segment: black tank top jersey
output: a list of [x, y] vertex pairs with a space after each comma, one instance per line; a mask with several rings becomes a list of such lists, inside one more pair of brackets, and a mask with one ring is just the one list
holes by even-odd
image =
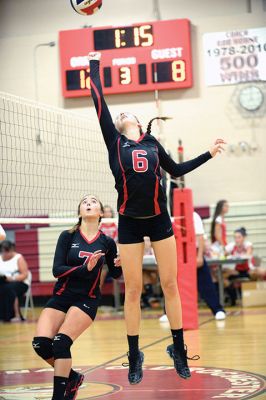
[[[117, 248], [114, 240], [99, 231], [93, 240], [89, 241], [79, 230], [74, 233], [69, 233], [69, 231], [63, 231], [60, 235], [56, 247], [53, 266], [53, 276], [59, 280], [55, 283], [54, 291], [54, 295], [74, 295], [87, 296], [91, 298], [98, 298], [100, 294], [99, 287], [99, 283], [102, 266], [105, 262], [109, 269], [110, 275], [114, 278], [118, 278], [122, 273], [121, 267], [115, 267], [114, 263], [117, 253]], [[91, 272], [87, 270], [87, 264], [92, 253], [100, 249], [106, 256], [101, 258]]]
[[171, 175], [177, 177], [182, 176], [198, 167], [211, 158], [210, 152], [207, 152], [194, 159], [179, 164], [174, 162], [154, 136], [150, 135], [144, 134], [136, 141], [127, 139], [124, 135], [119, 133], [114, 126], [111, 116], [103, 96], [99, 72], [99, 61], [93, 59], [90, 64], [91, 92], [98, 116], [105, 143], [108, 150], [110, 167], [115, 179], [115, 185], [118, 195], [117, 209], [120, 214], [135, 217], [144, 217], [157, 215], [163, 212], [167, 211], [166, 200], [163, 188], [160, 183], [161, 179], [160, 166]]

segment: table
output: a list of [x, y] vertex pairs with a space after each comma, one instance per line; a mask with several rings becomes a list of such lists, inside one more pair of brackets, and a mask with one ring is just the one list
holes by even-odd
[[157, 262], [154, 254], [150, 255], [144, 255], [143, 260], [143, 270], [154, 271], [158, 270]]
[[217, 265], [218, 267], [218, 277], [219, 297], [219, 301], [222, 306], [224, 306], [224, 286], [223, 275], [222, 270], [223, 272], [223, 266], [225, 266], [231, 264], [243, 264], [250, 259], [247, 257], [240, 257], [238, 258], [226, 258], [222, 259], [216, 258], [206, 258], [206, 261], [209, 267], [210, 266]]

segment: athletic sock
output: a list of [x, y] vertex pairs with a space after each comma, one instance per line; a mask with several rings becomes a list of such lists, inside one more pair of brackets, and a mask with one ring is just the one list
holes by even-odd
[[176, 330], [172, 329], [171, 330], [173, 339], [174, 347], [175, 351], [179, 353], [181, 356], [185, 354], [184, 346], [183, 329], [183, 328], [179, 329]]
[[69, 378], [65, 377], [58, 376], [54, 376], [54, 382], [53, 395], [52, 400], [63, 400], [67, 384]]
[[129, 348], [129, 353], [130, 357], [135, 358], [137, 358], [139, 354], [139, 348], [138, 343], [139, 339], [139, 335], [135, 335], [133, 336], [127, 335], [128, 342]]

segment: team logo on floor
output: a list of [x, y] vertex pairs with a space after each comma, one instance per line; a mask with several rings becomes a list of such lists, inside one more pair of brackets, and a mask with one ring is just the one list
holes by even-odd
[[[125, 399], [129, 400], [142, 399], [146, 400], [167, 398], [167, 400], [175, 400], [180, 397], [184, 400], [239, 399], [251, 399], [265, 392], [266, 377], [258, 374], [230, 369], [202, 367], [191, 367], [192, 377], [188, 380], [184, 380], [178, 377], [173, 367], [164, 365], [158, 366], [144, 366], [144, 379], [139, 385], [129, 385], [127, 378], [127, 369], [121, 366], [112, 365], [99, 368], [84, 367], [77, 369], [85, 371], [85, 380], [79, 391], [78, 399], [83, 400], [95, 399], [102, 397], [116, 400]], [[44, 369], [29, 369], [13, 371], [0, 371], [0, 400], [14, 400], [25, 399], [30, 400], [51, 399], [52, 387], [53, 369], [48, 368]]]

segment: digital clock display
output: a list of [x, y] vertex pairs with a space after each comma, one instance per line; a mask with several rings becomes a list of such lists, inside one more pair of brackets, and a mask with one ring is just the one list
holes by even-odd
[[94, 48], [98, 51], [112, 49], [128, 48], [137, 47], [148, 47], [153, 45], [153, 38], [152, 25], [143, 25], [139, 26], [126, 27], [122, 28], [110, 29], [95, 30], [93, 35], [94, 37]]
[[90, 96], [90, 74], [89, 63], [87, 55], [91, 51], [100, 51], [102, 54], [100, 66], [100, 72], [104, 94], [127, 93], [167, 89], [188, 88], [192, 86], [192, 70], [190, 36], [190, 22], [186, 19], [162, 21], [130, 25], [122, 27], [89, 28], [59, 32], [59, 38], [61, 73], [62, 91], [64, 97]]

